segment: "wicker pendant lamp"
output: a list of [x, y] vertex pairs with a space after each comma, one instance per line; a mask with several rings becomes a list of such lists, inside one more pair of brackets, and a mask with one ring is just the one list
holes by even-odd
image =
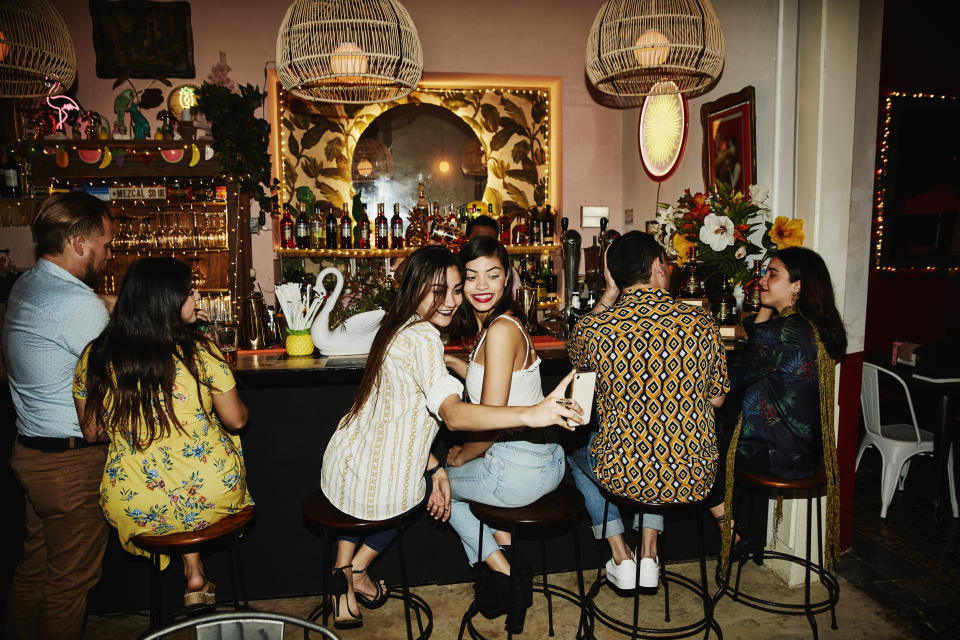
[[640, 97], [659, 92], [664, 84], [654, 90], [657, 84], [664, 81], [674, 82], [680, 94], [694, 93], [705, 88], [718, 77], [723, 67], [725, 51], [722, 29], [710, 0], [608, 0], [599, 10], [588, 37], [586, 52], [586, 72], [592, 83], [602, 92], [621, 97]]
[[394, 100], [407, 95], [416, 87], [421, 77], [423, 65], [420, 40], [415, 26], [407, 11], [398, 0], [295, 0], [288, 9], [279, 29], [276, 51], [277, 72], [284, 89], [303, 98], [325, 102], [366, 104]]
[[74, 47], [70, 33], [62, 18], [50, 0], [1, 0], [0, 5], [0, 97], [15, 98], [31, 98], [57, 94], [69, 88], [74, 82], [77, 67]]

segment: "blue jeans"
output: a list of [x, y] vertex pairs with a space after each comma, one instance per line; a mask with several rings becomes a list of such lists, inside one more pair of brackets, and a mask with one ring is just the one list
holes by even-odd
[[480, 523], [470, 510], [468, 501], [502, 507], [519, 507], [528, 505], [556, 488], [563, 478], [565, 467], [563, 449], [557, 444], [536, 444], [520, 440], [495, 442], [482, 457], [474, 459], [460, 467], [448, 467], [447, 472], [451, 486], [452, 504], [449, 522], [459, 535], [471, 566], [478, 558], [478, 550], [482, 547], [482, 561], [499, 548], [492, 535], [496, 532], [484, 524], [481, 544]]
[[[591, 520], [594, 537], [599, 540], [603, 536], [609, 538], [625, 532], [618, 507], [611, 502], [607, 510], [606, 527], [604, 532], [604, 514], [606, 501], [601, 492], [593, 468], [596, 462], [590, 452], [596, 433], [594, 433], [587, 444], [571, 453], [567, 458], [576, 487], [584, 497], [585, 507]], [[664, 520], [662, 515], [654, 513], [644, 513], [642, 517], [642, 527], [656, 530], [662, 533]]]

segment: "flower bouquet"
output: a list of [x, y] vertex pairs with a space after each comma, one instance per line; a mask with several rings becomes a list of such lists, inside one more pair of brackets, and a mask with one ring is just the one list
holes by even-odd
[[[747, 256], [760, 256], [764, 261], [781, 248], [803, 245], [803, 220], [781, 216], [774, 218], [767, 205], [769, 190], [761, 185], [751, 185], [747, 194], [740, 192], [719, 181], [703, 193], [692, 194], [687, 188], [674, 207], [661, 203], [658, 218], [660, 232], [658, 239], [668, 255], [674, 256], [681, 267], [689, 256], [691, 248], [695, 247], [697, 259], [708, 279], [720, 274], [725, 282], [732, 278], [734, 285], [743, 285], [753, 274], [746, 260]], [[758, 247], [751, 239], [756, 230], [765, 229]]]

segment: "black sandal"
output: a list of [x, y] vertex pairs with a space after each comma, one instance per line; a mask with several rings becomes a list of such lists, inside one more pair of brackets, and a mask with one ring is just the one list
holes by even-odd
[[346, 566], [334, 568], [331, 594], [333, 598], [334, 616], [334, 627], [338, 629], [353, 629], [361, 627], [363, 623], [362, 615], [354, 616], [349, 609], [349, 604], [345, 605], [346, 612], [349, 617], [342, 619], [337, 619], [340, 614], [340, 597], [346, 596], [348, 592], [348, 584], [344, 569], [350, 568], [350, 564]]
[[[377, 591], [376, 595], [372, 597], [356, 590], [355, 591], [355, 596], [359, 604], [369, 609], [375, 609], [380, 607], [385, 604], [389, 596], [389, 589], [384, 587], [379, 580], [371, 578], [370, 579]], [[353, 575], [358, 575], [366, 573], [367, 569], [360, 570], [353, 568]]]

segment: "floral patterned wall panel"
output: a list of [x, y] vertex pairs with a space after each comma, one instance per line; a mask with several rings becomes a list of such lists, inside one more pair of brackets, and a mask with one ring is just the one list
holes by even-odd
[[550, 87], [430, 88], [422, 85], [415, 91], [399, 101], [369, 105], [334, 105], [303, 100], [282, 91], [277, 91], [280, 144], [282, 163], [279, 173], [285, 202], [298, 188], [307, 187], [313, 191], [316, 198], [339, 207], [353, 198], [354, 190], [351, 174], [353, 152], [364, 129], [382, 113], [402, 104], [430, 104], [445, 108], [458, 116], [472, 129], [480, 141], [487, 167], [487, 178], [483, 201], [509, 213], [535, 206], [553, 204], [549, 175], [551, 144]]

